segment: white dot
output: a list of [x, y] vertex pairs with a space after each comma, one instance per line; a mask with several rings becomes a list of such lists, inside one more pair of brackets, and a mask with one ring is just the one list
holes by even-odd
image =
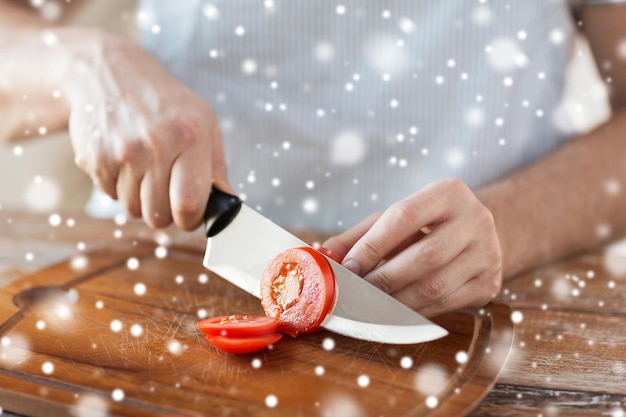
[[156, 24], [153, 24], [151, 27], [151, 32], [154, 34], [159, 34], [161, 32], [161, 28], [160, 25]]
[[336, 13], [339, 15], [344, 15], [346, 12], [346, 7], [343, 5], [338, 5], [336, 8]]
[[198, 277], [198, 282], [202, 284], [206, 284], [209, 280], [209, 278], [207, 274], [201, 273]]
[[387, 19], [391, 17], [391, 12], [388, 10], [383, 10], [381, 14], [381, 16], [385, 19]]
[[211, 20], [215, 20], [219, 18], [219, 11], [216, 6], [212, 4], [208, 4], [204, 6], [203, 11], [204, 15], [209, 19]]
[[252, 59], [247, 59], [242, 62], [241, 68], [244, 73], [248, 75], [251, 75], [257, 72], [258, 67], [256, 61]]
[[131, 335], [135, 336], [136, 337], [141, 336], [143, 333], [143, 328], [141, 325], [137, 324], [133, 324], [130, 329]]
[[235, 34], [238, 36], [243, 36], [245, 33], [245, 28], [242, 26], [237, 26], [235, 29]]
[[511, 313], [511, 321], [516, 324], [518, 324], [522, 322], [523, 320], [523, 313], [520, 311], [516, 310]]
[[400, 361], [400, 364], [401, 368], [406, 369], [410, 369], [413, 365], [413, 360], [411, 357], [407, 356], [403, 356]]
[[390, 107], [395, 108], [397, 108], [399, 105], [399, 103], [397, 99], [392, 99], [389, 104], [390, 104]]
[[550, 41], [554, 44], [560, 44], [564, 41], [565, 37], [565, 34], [559, 29], [554, 29], [549, 33]]
[[95, 305], [96, 309], [101, 309], [105, 306], [104, 305], [103, 301], [99, 300], [97, 301], [96, 301]]
[[27, 262], [32, 262], [34, 259], [34, 254], [31, 252], [27, 252], [24, 257]]
[[505, 77], [503, 80], [503, 85], [507, 87], [509, 87], [513, 85], [514, 83], [513, 78], [511, 77]]
[[463, 364], [467, 362], [468, 358], [468, 354], [464, 351], [460, 351], [456, 353], [455, 358], [456, 362], [460, 364]]
[[437, 407], [438, 405], [438, 398], [432, 395], [430, 396], [428, 396], [426, 400], [426, 406], [431, 409], [433, 409]]
[[167, 344], [167, 348], [170, 353], [176, 356], [180, 356], [183, 352], [183, 347], [181, 343], [179, 341], [175, 340], [169, 340]]
[[167, 248], [163, 246], [159, 246], [155, 248], [155, 255], [158, 259], [162, 259], [166, 257], [168, 252]]
[[44, 330], [46, 326], [46, 325], [45, 321], [41, 320], [38, 320], [36, 323], [36, 328], [39, 330]]
[[321, 42], [316, 45], [315, 50], [315, 56], [318, 61], [322, 62], [328, 62], [333, 59], [335, 54], [334, 47], [331, 43], [325, 42]]
[[325, 372], [325, 368], [321, 365], [319, 365], [315, 367], [315, 374], [318, 376], [322, 376]]
[[345, 86], [346, 91], [353, 91], [354, 87], [355, 86], [351, 83], [346, 83]]
[[18, 145], [13, 147], [13, 153], [15, 156], [19, 156], [23, 155], [23, 148], [20, 146]]
[[362, 388], [369, 386], [370, 382], [370, 379], [368, 375], [360, 375], [357, 380], [357, 384], [361, 387], [364, 387]]
[[175, 278], [175, 282], [180, 285], [180, 284], [184, 283], [184, 277], [181, 275], [177, 275]]
[[88, 258], [82, 255], [78, 255], [73, 257], [72, 258], [70, 262], [71, 266], [72, 269], [77, 270], [81, 270], [87, 267], [88, 263]]
[[279, 178], [273, 178], [271, 182], [271, 183], [273, 187], [277, 187], [280, 186], [281, 182]]
[[255, 369], [259, 369], [262, 365], [262, 361], [258, 358], [254, 358], [251, 363], [251, 366]]
[[414, 32], [415, 28], [415, 24], [411, 19], [407, 18], [401, 18], [399, 22], [399, 26], [402, 31], [406, 33], [410, 33]]
[[527, 32], [522, 30], [517, 33], [517, 36], [519, 40], [523, 40], [527, 39]]
[[120, 320], [114, 319], [110, 324], [110, 330], [117, 333], [118, 332], [122, 330], [123, 326], [122, 322]]
[[305, 183], [305, 187], [310, 190], [314, 188], [315, 187], [315, 183], [312, 181], [310, 180]]
[[114, 402], [119, 402], [123, 400], [125, 395], [123, 390], [118, 388], [113, 390], [111, 396]]
[[328, 337], [324, 339], [322, 343], [322, 346], [324, 350], [329, 351], [333, 350], [335, 347], [335, 343], [334, 339]]
[[49, 375], [53, 373], [54, 371], [54, 364], [51, 362], [47, 361], [42, 364], [42, 372], [47, 375]]
[[135, 270], [138, 269], [139, 265], [140, 264], [138, 259], [134, 257], [132, 257], [127, 260], [127, 268], [131, 270]]
[[145, 284], [140, 282], [134, 285], [134, 293], [139, 296], [141, 296], [145, 295], [147, 288]]
[[51, 214], [48, 219], [49, 224], [54, 227], [57, 227], [62, 223], [62, 219], [60, 215], [58, 214]]
[[208, 313], [206, 309], [201, 309], [203, 308], [199, 309], [198, 309], [197, 313], [197, 317], [201, 319], [203, 319], [207, 317], [208, 315]]
[[291, 143], [288, 141], [284, 141], [282, 144], [283, 151], [284, 150], [289, 150], [291, 147]]
[[271, 394], [265, 398], [265, 403], [267, 407], [272, 408], [276, 407], [278, 403], [278, 399], [275, 395]]

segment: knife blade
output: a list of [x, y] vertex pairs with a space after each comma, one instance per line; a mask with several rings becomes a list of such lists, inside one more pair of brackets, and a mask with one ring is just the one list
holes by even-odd
[[[309, 245], [248, 206], [237, 197], [213, 187], [204, 216], [206, 226], [207, 244], [203, 264], [206, 268], [254, 296], [260, 299], [260, 278], [268, 263], [279, 253], [289, 248]], [[401, 344], [422, 343], [440, 338], [448, 334], [445, 329], [427, 319], [330, 258], [326, 257], [334, 271], [336, 283], [336, 303], [322, 323], [322, 327], [332, 332], [358, 339], [382, 343]]]

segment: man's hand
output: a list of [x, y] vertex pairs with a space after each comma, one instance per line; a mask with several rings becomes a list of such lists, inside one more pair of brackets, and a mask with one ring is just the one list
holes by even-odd
[[164, 227], [173, 222], [182, 229], [191, 230], [200, 224], [212, 182], [229, 191], [220, 134], [213, 111], [202, 99], [177, 81], [146, 52], [134, 44], [107, 34], [90, 31], [81, 36], [80, 29], [60, 29], [54, 33], [59, 37], [59, 47], [65, 49], [69, 58], [65, 69], [71, 76], [64, 90], [71, 109], [69, 128], [77, 165], [89, 174], [96, 185], [113, 198], [121, 201], [129, 214], [134, 217], [142, 217], [152, 227]]
[[401, 201], [396, 203], [383, 212], [371, 216], [353, 228], [326, 241], [323, 245], [343, 259], [343, 265], [422, 314], [432, 316], [466, 307], [478, 307], [487, 303], [499, 293], [502, 282], [502, 254], [493, 218], [490, 212], [462, 181], [447, 179], [432, 184]]

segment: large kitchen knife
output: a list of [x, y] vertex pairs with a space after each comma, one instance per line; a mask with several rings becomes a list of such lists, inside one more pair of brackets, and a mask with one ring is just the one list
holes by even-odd
[[[204, 216], [208, 240], [203, 266], [256, 297], [260, 298], [260, 278], [267, 264], [279, 253], [289, 248], [309, 245], [246, 205], [237, 197], [213, 188]], [[336, 283], [336, 303], [320, 326], [330, 331], [358, 339], [383, 343], [410, 344], [430, 341], [448, 335], [446, 330], [430, 321], [333, 260], [327, 257], [335, 275]]]

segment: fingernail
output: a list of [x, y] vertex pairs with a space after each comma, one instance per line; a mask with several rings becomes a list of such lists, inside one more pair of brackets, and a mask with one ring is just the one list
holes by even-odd
[[360, 275], [360, 269], [358, 264], [354, 259], [350, 258], [351, 259], [345, 259], [342, 265], [354, 273], [358, 275]]

